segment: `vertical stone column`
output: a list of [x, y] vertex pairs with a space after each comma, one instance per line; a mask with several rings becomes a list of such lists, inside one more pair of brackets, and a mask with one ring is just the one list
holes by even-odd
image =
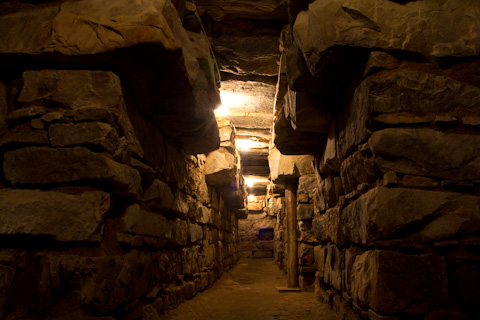
[[288, 288], [299, 288], [298, 275], [298, 255], [297, 232], [296, 207], [296, 193], [297, 185], [294, 183], [289, 183], [285, 190], [285, 194], [287, 205], [287, 212], [288, 256], [288, 264], [287, 268], [288, 282]]

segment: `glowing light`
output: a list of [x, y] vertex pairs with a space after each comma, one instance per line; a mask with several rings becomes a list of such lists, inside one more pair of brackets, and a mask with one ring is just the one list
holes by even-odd
[[237, 93], [229, 91], [220, 91], [220, 95], [222, 103], [222, 105], [229, 107], [232, 106], [241, 106], [245, 105], [248, 101], [248, 97], [240, 93]]
[[257, 183], [264, 183], [268, 182], [268, 179], [264, 178], [265, 179], [256, 178], [244, 177], [244, 180], [247, 187], [252, 187]]
[[224, 117], [228, 115], [229, 113], [229, 111], [228, 107], [224, 106], [225, 105], [221, 105], [216, 109], [215, 108], [214, 112], [217, 117]]
[[248, 195], [248, 198], [247, 198], [249, 202], [253, 202], [256, 201], [256, 197], [253, 195]]
[[253, 140], [249, 139], [237, 139], [236, 142], [237, 149], [242, 150], [247, 150], [252, 148], [258, 146], [259, 143]]

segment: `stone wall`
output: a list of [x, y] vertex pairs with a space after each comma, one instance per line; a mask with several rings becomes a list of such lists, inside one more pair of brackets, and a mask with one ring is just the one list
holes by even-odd
[[[480, 5], [474, 1], [400, 1], [374, 0], [366, 2], [316, 0], [307, 6], [301, 1], [293, 1], [307, 9], [290, 19], [295, 22], [284, 33], [282, 41], [285, 51], [277, 88], [275, 128], [275, 146], [284, 154], [315, 154], [315, 176], [300, 176], [298, 181], [299, 255], [300, 270], [314, 261], [316, 270], [315, 289], [318, 299], [329, 304], [342, 319], [478, 319], [480, 265], [479, 261], [480, 231], [479, 146], [480, 84], [479, 41], [469, 30], [479, 29]], [[306, 108], [311, 109], [324, 115], [323, 119], [331, 119], [327, 127], [323, 121], [314, 126], [309, 122], [299, 123], [298, 115]], [[307, 225], [310, 221], [315, 240], [310, 239]], [[306, 145], [290, 143], [301, 137]]]
[[[0, 41], [0, 59], [3, 72], [0, 79], [0, 315], [3, 319], [153, 319], [211, 285], [221, 274], [238, 260], [238, 227], [234, 209], [243, 204], [243, 185], [235, 157], [235, 171], [229, 176], [236, 182], [237, 190], [229, 193], [208, 179], [214, 178], [207, 165], [209, 156], [219, 147], [218, 128], [212, 110], [219, 101], [214, 64], [205, 35], [196, 28], [195, 12], [185, 8], [185, 1], [176, 1], [177, 9], [168, 1], [102, 1], [102, 5], [88, 0], [81, 1], [27, 2], [2, 2], [0, 6], [0, 29], [5, 30]], [[194, 31], [185, 30], [181, 23], [185, 18]]]
[[1, 248], [2, 297], [0, 307], [5, 319], [15, 319], [19, 314], [31, 319], [43, 316], [64, 316], [69, 312], [101, 316], [122, 314], [129, 319], [143, 318], [147, 314], [162, 313], [208, 287], [222, 272], [237, 261], [237, 224], [235, 216], [215, 190], [205, 182], [205, 155], [183, 156], [174, 144], [126, 103], [118, 77], [110, 72], [96, 71], [45, 70], [24, 72], [23, 78], [2, 85], [3, 134], [0, 138], [2, 158], [2, 179], [0, 193]]

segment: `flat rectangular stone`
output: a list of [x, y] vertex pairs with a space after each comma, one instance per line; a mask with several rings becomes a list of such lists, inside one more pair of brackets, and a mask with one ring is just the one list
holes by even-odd
[[360, 244], [370, 244], [379, 240], [394, 239], [409, 236], [417, 242], [429, 242], [460, 235], [480, 231], [480, 197], [456, 193], [399, 188], [376, 187], [360, 197], [342, 211], [343, 231], [348, 240]]
[[45, 235], [59, 241], [100, 241], [101, 238], [90, 238], [102, 222], [102, 218], [110, 209], [110, 195], [101, 191], [87, 191], [78, 195], [66, 194], [61, 192], [20, 189], [0, 189], [0, 234], [9, 235]]
[[428, 254], [418, 255], [408, 255], [391, 251], [377, 250], [367, 252], [356, 257], [353, 265], [351, 277], [351, 297], [360, 301], [362, 305], [370, 307], [377, 312], [390, 314], [402, 312], [421, 313], [448, 301], [448, 290], [447, 273], [445, 260], [441, 256]]
[[6, 179], [15, 186], [26, 185], [36, 185], [55, 184], [90, 180], [96, 181], [106, 186], [108, 190], [129, 195], [135, 195], [140, 193], [141, 189], [141, 179], [138, 171], [128, 166], [120, 164], [99, 154], [93, 152], [83, 147], [65, 148], [26, 147], [26, 148], [19, 149], [6, 152], [4, 158], [4, 170]]

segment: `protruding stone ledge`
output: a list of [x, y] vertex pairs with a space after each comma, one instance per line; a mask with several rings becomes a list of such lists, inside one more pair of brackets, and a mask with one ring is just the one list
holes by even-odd
[[91, 237], [102, 222], [102, 218], [110, 209], [110, 195], [101, 191], [87, 191], [77, 195], [61, 193], [62, 192], [19, 189], [0, 189], [0, 234], [5, 235], [45, 235], [59, 241], [89, 241], [100, 242], [102, 237]]
[[[198, 50], [209, 46], [207, 37], [197, 37], [190, 39], [179, 18], [176, 10], [170, 1], [163, 0], [145, 1], [125, 1], [105, 0], [100, 8], [96, 0], [83, 0], [58, 3], [0, 16], [0, 28], [2, 35], [0, 42], [0, 65], [6, 76], [16, 76], [23, 71], [30, 69], [48, 68], [53, 69], [87, 69], [94, 65], [97, 69], [111, 70], [119, 75], [139, 109], [166, 133], [179, 141], [187, 153], [204, 153], [218, 148], [219, 140], [213, 109], [220, 103], [215, 75], [211, 74], [213, 61], [209, 50]], [[200, 67], [198, 59], [206, 64]]]
[[272, 181], [282, 184], [299, 178], [300, 176], [314, 173], [313, 169], [313, 165], [314, 157], [311, 155], [284, 155], [276, 148], [272, 148], [270, 152], [268, 159], [269, 161], [270, 173]]

